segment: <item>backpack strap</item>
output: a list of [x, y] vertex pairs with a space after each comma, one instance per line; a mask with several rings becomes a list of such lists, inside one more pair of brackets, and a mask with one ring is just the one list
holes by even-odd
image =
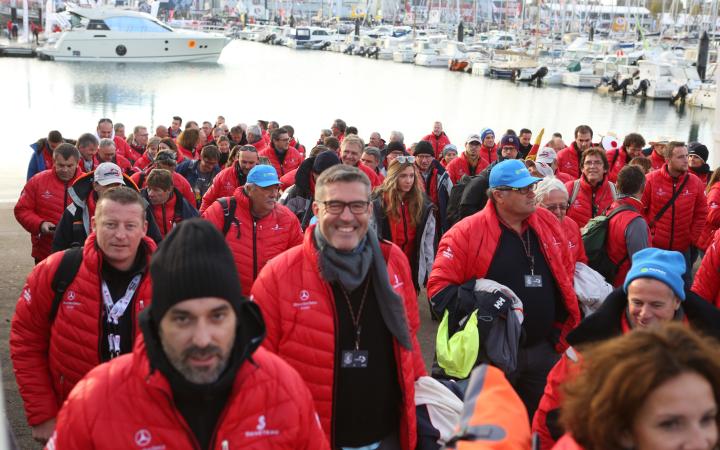
[[223, 209], [224, 217], [223, 231], [223, 235], [226, 235], [230, 228], [233, 223], [238, 223], [237, 219], [235, 216], [235, 212], [237, 204], [235, 197], [224, 197], [217, 200], [221, 205]]
[[51, 325], [54, 321], [58, 311], [60, 303], [67, 289], [74, 279], [81, 265], [83, 257], [83, 247], [74, 247], [64, 251], [59, 265], [54, 275], [51, 283], [51, 287], [55, 294], [52, 303], [49, 318], [49, 322]]
[[574, 202], [578, 195], [580, 187], [580, 181], [581, 180], [577, 179], [574, 182], [572, 192], [570, 197], [568, 201], [568, 205], [571, 206]]
[[675, 191], [670, 199], [659, 211], [648, 225], [652, 229], [657, 221], [662, 217], [669, 207], [673, 204], [680, 194], [690, 177], [689, 172], [679, 187], [677, 191]]

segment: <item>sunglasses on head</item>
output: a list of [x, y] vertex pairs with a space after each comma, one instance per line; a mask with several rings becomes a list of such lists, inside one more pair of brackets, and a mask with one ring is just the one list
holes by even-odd
[[395, 160], [402, 164], [408, 163], [413, 164], [415, 161], [415, 157], [413, 156], [408, 156], [402, 155], [404, 156], [397, 156]]

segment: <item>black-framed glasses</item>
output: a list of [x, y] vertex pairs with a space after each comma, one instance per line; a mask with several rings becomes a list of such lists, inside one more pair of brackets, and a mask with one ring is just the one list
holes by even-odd
[[534, 192], [536, 188], [536, 184], [534, 183], [532, 184], [521, 188], [511, 187], [507, 187], [497, 188], [497, 190], [502, 191], [511, 191], [526, 195], [530, 192]]
[[409, 163], [409, 164], [413, 164], [415, 161], [415, 156], [408, 156], [402, 155], [404, 156], [397, 156], [395, 160], [402, 164]]
[[367, 212], [369, 207], [370, 201], [356, 201], [346, 202], [335, 200], [331, 200], [329, 201], [319, 201], [317, 202], [323, 204], [327, 212], [334, 215], [338, 215], [343, 213], [346, 207], [349, 208], [351, 213], [356, 214], [362, 214]]

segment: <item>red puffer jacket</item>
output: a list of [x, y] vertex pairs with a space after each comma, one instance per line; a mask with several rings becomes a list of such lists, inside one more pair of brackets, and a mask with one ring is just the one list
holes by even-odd
[[[243, 188], [238, 188], [233, 195], [236, 201], [235, 220], [226, 235], [226, 239], [234, 257], [240, 278], [243, 295], [249, 295], [254, 281], [262, 268], [266, 265], [268, 261], [284, 251], [302, 243], [302, 232], [299, 221], [295, 215], [285, 206], [277, 204], [271, 213], [259, 220], [255, 219], [251, 213], [250, 200]], [[218, 202], [213, 202], [201, 216], [211, 222], [222, 232], [224, 225], [224, 213], [222, 205]]]
[[575, 183], [579, 183], [579, 189], [577, 195], [567, 211], [567, 216], [573, 219], [577, 224], [581, 228], [585, 226], [589, 220], [598, 215], [602, 215], [610, 206], [614, 200], [614, 193], [613, 188], [607, 178], [604, 178], [601, 184], [596, 187], [591, 186], [587, 181], [583, 175], [580, 179], [566, 183], [566, 187], [571, 200], [572, 198]]
[[495, 144], [493, 147], [489, 148], [483, 145], [480, 146], [478, 150], [481, 159], [484, 159], [488, 165], [498, 159], [498, 144]]
[[178, 154], [178, 162], [187, 158], [188, 159], [192, 160], [199, 159], [199, 154], [197, 151], [196, 153], [194, 149], [187, 149], [182, 146], [178, 143], [177, 145], [178, 149], [177, 156]]
[[456, 158], [447, 165], [446, 169], [453, 184], [457, 184], [460, 179], [465, 175], [478, 175], [489, 165], [488, 161], [481, 157], [479, 159], [474, 172], [471, 170], [464, 152]]
[[[642, 215], [643, 206], [641, 202], [631, 197], [625, 197], [618, 200], [612, 204], [608, 213], [620, 206], [627, 205], [634, 207], [636, 211], [629, 210], [621, 212], [614, 216], [608, 225], [607, 253], [610, 259], [616, 264], [622, 262], [619, 267], [613, 283], [614, 287], [622, 286], [630, 267], [631, 261], [628, 257], [627, 243], [625, 233], [630, 223]], [[649, 229], [647, 247], [651, 246]]]
[[588, 260], [582, 239], [580, 228], [572, 218], [565, 216], [561, 222], [562, 227], [568, 241], [568, 246], [573, 262], [581, 262], [587, 264]]
[[440, 160], [442, 151], [446, 145], [451, 143], [447, 135], [443, 132], [441, 132], [440, 136], [436, 136], [433, 132], [423, 137], [422, 140], [429, 142], [433, 147], [436, 159]]
[[[461, 285], [470, 280], [483, 278], [486, 274], [498, 246], [501, 233], [499, 220], [495, 207], [486, 207], [481, 211], [458, 222], [441, 239], [436, 257], [427, 285], [428, 299], [434, 296], [450, 285]], [[563, 242], [561, 225], [555, 216], [547, 210], [540, 208], [527, 219], [527, 223], [536, 234], [542, 244], [543, 254], [558, 286], [567, 314], [566, 321], [554, 325], [560, 330], [560, 339], [556, 346], [558, 352], [564, 351], [567, 346], [565, 336], [579, 323], [580, 317], [578, 304], [569, 267], [571, 260], [567, 243]]]
[[269, 137], [267, 142], [263, 139], [251, 144], [250, 143], [247, 145], [251, 145], [255, 147], [258, 153], [259, 154], [265, 151], [269, 148], [269, 142], [270, 144]]
[[614, 183], [617, 181], [617, 177], [620, 171], [625, 165], [629, 164], [628, 155], [622, 146], [618, 149], [615, 149], [607, 151], [606, 155], [609, 165], [609, 169], [607, 175], [608, 180]]
[[[75, 384], [100, 362], [101, 313], [103, 309], [99, 274], [102, 264], [102, 254], [97, 249], [95, 232], [86, 239], [83, 251], [83, 260], [78, 272], [68, 287], [60, 304], [54, 322], [49, 321], [54, 295], [50, 285], [64, 253], [54, 253], [34, 268], [27, 280], [17, 304], [11, 327], [10, 348], [15, 375], [24, 404], [29, 425], [35, 426], [55, 417], [65, 399]], [[134, 325], [140, 311], [151, 302], [152, 289], [150, 277], [146, 272], [135, 294], [131, 313]], [[156, 246], [150, 238], [143, 237], [147, 265]]]
[[[642, 199], [645, 217], [650, 227], [652, 238], [653, 247], [669, 250], [676, 250], [682, 252], [688, 249], [691, 244], [696, 243], [704, 228], [707, 215], [707, 206], [703, 183], [694, 174], [686, 173], [674, 180], [670, 175], [666, 164], [662, 169], [649, 173], [646, 178], [646, 184]], [[685, 184], [682, 191], [675, 201], [657, 222], [653, 223], [655, 216], [665, 205], [687, 177], [690, 177]]]
[[275, 169], [279, 177], [293, 170], [298, 168], [303, 159], [301, 154], [294, 147], [289, 147], [281, 164], [275, 151], [272, 147], [268, 147], [263, 152], [259, 153], [260, 156], [264, 156], [268, 158], [271, 164]]
[[650, 156], [652, 170], [658, 170], [662, 168], [666, 163], [666, 161], [664, 157], [659, 154], [654, 150], [653, 150]]
[[697, 294], [705, 300], [720, 308], [720, 231], [716, 231], [713, 239], [707, 249], [700, 266], [695, 276], [692, 291]]
[[702, 250], [705, 251], [711, 243], [716, 230], [720, 229], [720, 183], [715, 183], [707, 193], [707, 197], [706, 201], [707, 205], [707, 215], [705, 225], [697, 243], [697, 247]]
[[[318, 254], [313, 240], [314, 224], [305, 233], [304, 243], [276, 257], [264, 268], [252, 289], [253, 298], [259, 304], [266, 322], [267, 334], [263, 345], [277, 354], [297, 370], [310, 389], [325, 432], [332, 444], [333, 379], [335, 356], [335, 310], [332, 287], [320, 276]], [[413, 450], [416, 445], [416, 423], [414, 393], [414, 381], [426, 373], [416, 335], [419, 327], [419, 316], [417, 300], [407, 259], [397, 246], [383, 241], [380, 245], [388, 250], [388, 274], [395, 290], [404, 300], [414, 350], [408, 351], [394, 339], [394, 344], [400, 387], [403, 393], [403, 403], [399, 436], [402, 450]]]
[[244, 185], [247, 177], [241, 173], [239, 166], [237, 162], [230, 167], [222, 169], [214, 178], [212, 184], [203, 197], [199, 212], [202, 213], [219, 198], [232, 196], [237, 188]]
[[153, 162], [150, 158], [150, 156], [146, 153], [136, 160], [134, 165], [133, 167], [136, 172], [144, 171], [147, 167], [151, 165]]
[[117, 154], [130, 161], [130, 160], [135, 161], [137, 158], [134, 157], [135, 153], [136, 153], [130, 146], [124, 138], [118, 136], [114, 136], [113, 140], [115, 144]]
[[559, 152], [557, 156], [558, 171], [568, 174], [574, 179], [578, 179], [581, 174], [580, 162], [581, 156], [576, 149], [576, 145], [574, 141], [572, 144]]
[[[198, 449], [198, 445], [192, 431], [173, 403], [173, 394], [166, 377], [159, 371], [151, 368], [144, 341], [139, 337], [132, 354], [122, 356], [93, 370], [77, 385], [60, 412], [54, 437], [47, 446], [56, 450], [138, 448]], [[263, 349], [258, 349], [252, 355], [252, 362], [245, 361], [237, 372], [230, 396], [216, 426], [213, 450], [240, 449], [322, 450], [330, 448], [316, 418], [311, 396], [298, 374], [278, 357]]]
[[51, 252], [53, 234], [40, 235], [40, 225], [44, 222], [50, 222], [56, 225], [58, 224], [66, 206], [72, 202], [67, 193], [67, 189], [81, 172], [77, 169], [73, 180], [66, 182], [62, 181], [57, 176], [53, 167], [35, 175], [27, 182], [14, 209], [15, 219], [31, 234], [32, 251], [31, 255], [38, 261], [46, 258]]
[[360, 162], [356, 167], [365, 173], [368, 177], [370, 181], [372, 190], [373, 189], [382, 184], [384, 177], [383, 178], [369, 167]]

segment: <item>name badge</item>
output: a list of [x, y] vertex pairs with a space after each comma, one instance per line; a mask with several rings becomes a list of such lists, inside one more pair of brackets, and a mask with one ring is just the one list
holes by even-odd
[[524, 276], [525, 286], [527, 288], [541, 288], [542, 286], [542, 277], [539, 275], [526, 275]]
[[351, 350], [349, 351], [343, 351], [341, 359], [341, 368], [368, 368], [368, 351], [360, 350]]

